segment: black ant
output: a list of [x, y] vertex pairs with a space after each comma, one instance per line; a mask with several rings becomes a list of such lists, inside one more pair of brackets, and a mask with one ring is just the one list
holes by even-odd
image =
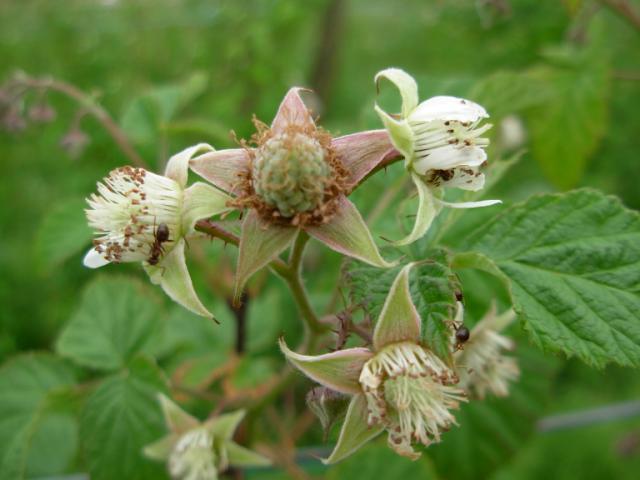
[[[461, 322], [452, 321], [451, 323], [455, 331], [455, 351], [461, 350], [464, 348], [464, 344], [470, 339], [470, 330]], [[456, 301], [461, 303], [465, 300], [461, 291], [456, 291], [455, 293]]]
[[157, 265], [160, 259], [160, 257], [164, 252], [164, 248], [162, 245], [162, 243], [169, 241], [170, 232], [169, 228], [166, 224], [162, 223], [157, 226], [154, 232], [154, 242], [151, 247], [150, 251], [150, 255], [147, 261], [149, 265]]

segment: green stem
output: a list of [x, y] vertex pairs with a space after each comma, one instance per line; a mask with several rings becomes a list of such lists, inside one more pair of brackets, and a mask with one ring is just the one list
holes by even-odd
[[[328, 325], [323, 324], [315, 313], [311, 305], [301, 279], [301, 269], [303, 252], [309, 237], [305, 232], [301, 231], [298, 235], [292, 248], [288, 265], [280, 259], [276, 259], [269, 263], [269, 267], [282, 278], [287, 284], [309, 331], [315, 334], [323, 333], [329, 329]], [[197, 223], [195, 228], [196, 230], [234, 245], [239, 245], [239, 238], [216, 223], [206, 220], [202, 220]]]

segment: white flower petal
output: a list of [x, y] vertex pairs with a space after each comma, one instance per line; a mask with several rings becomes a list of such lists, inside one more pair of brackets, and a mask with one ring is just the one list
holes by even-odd
[[103, 255], [96, 251], [94, 247], [88, 251], [83, 260], [83, 265], [86, 267], [95, 269], [106, 265], [110, 263], [107, 259], [105, 259]]
[[500, 204], [503, 202], [500, 200], [487, 200], [471, 202], [463, 202], [453, 203], [440, 200], [435, 198], [436, 202], [444, 206], [452, 208], [466, 209], [467, 208], [478, 208], [495, 205]]
[[481, 106], [468, 100], [451, 96], [435, 96], [421, 103], [413, 110], [409, 116], [409, 121], [431, 121], [435, 120], [448, 121], [474, 122], [481, 118], [488, 118], [489, 116], [485, 109]]
[[453, 176], [448, 180], [442, 181], [441, 185], [448, 187], [460, 188], [460, 189], [472, 191], [479, 191], [484, 187], [485, 179], [484, 174], [479, 172], [477, 166], [476, 168], [468, 167], [459, 167], [452, 170]]
[[460, 166], [465, 166], [472, 167], [479, 166], [486, 161], [487, 157], [486, 152], [481, 148], [473, 146], [461, 148], [453, 145], [449, 145], [432, 150], [428, 150], [426, 156], [420, 157], [420, 150], [416, 150], [416, 159], [412, 165], [413, 169], [419, 174], [424, 175], [430, 170], [448, 170]]

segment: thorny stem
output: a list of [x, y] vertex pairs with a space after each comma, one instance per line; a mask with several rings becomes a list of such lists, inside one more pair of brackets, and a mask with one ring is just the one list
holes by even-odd
[[[306, 292], [304, 288], [300, 274], [301, 266], [301, 261], [304, 249], [309, 237], [306, 233], [300, 232], [291, 251], [290, 259], [288, 264], [279, 259], [273, 260], [268, 266], [281, 277], [288, 285], [308, 329], [315, 334], [319, 334], [329, 330], [327, 326], [321, 323], [314, 311], [310, 303]], [[196, 230], [234, 245], [239, 245], [240, 239], [235, 235], [227, 231], [212, 221], [204, 220], [196, 223]]]
[[21, 75], [15, 79], [16, 84], [29, 88], [44, 90], [49, 89], [63, 94], [76, 101], [104, 127], [122, 151], [135, 166], [146, 168], [146, 163], [135, 150], [124, 132], [117, 124], [105, 109], [95, 102], [93, 98], [76, 87], [68, 83], [50, 78], [39, 79]]

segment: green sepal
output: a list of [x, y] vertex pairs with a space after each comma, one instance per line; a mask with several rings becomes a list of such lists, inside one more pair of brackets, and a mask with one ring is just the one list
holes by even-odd
[[355, 452], [366, 443], [381, 433], [385, 428], [378, 424], [369, 427], [367, 420], [367, 405], [364, 395], [358, 394], [353, 397], [348, 407], [346, 415], [336, 446], [329, 457], [322, 460], [324, 464], [334, 464], [346, 458]]

